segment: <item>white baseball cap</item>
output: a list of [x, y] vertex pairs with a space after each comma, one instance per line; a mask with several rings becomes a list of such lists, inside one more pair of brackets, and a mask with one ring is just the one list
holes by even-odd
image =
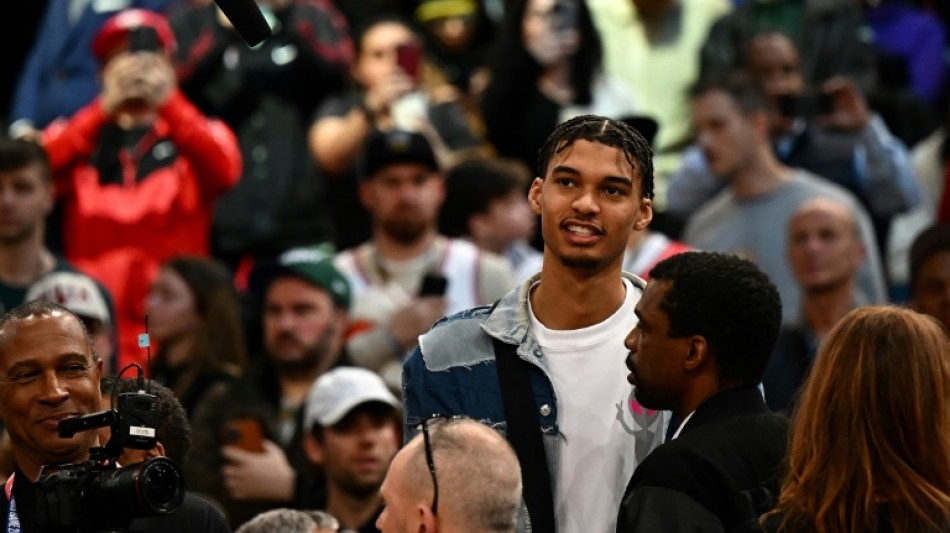
[[44, 299], [62, 306], [79, 316], [100, 320], [107, 325], [112, 323], [111, 317], [104, 298], [99, 288], [93, 279], [79, 272], [60, 271], [48, 274], [33, 284], [28, 290], [25, 297], [25, 301]]
[[342, 419], [352, 410], [359, 405], [370, 402], [380, 402], [398, 409], [402, 405], [389, 390], [380, 376], [366, 369], [355, 367], [340, 367], [329, 371], [318, 378], [310, 388], [305, 406], [304, 419], [304, 426], [309, 432], [315, 423], [325, 427], [332, 426]]

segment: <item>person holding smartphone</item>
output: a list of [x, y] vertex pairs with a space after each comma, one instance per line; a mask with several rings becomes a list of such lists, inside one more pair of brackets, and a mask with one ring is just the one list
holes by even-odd
[[427, 62], [421, 39], [406, 21], [392, 16], [382, 16], [370, 21], [357, 31], [355, 42], [356, 58], [351, 70], [354, 86], [325, 101], [317, 111], [309, 132], [310, 153], [322, 171], [331, 178], [328, 185], [333, 199], [331, 209], [337, 230], [336, 248], [343, 249], [358, 245], [370, 238], [371, 232], [369, 217], [357, 196], [358, 158], [373, 132], [397, 129], [426, 133], [442, 162], [481, 149], [482, 143], [456, 99], [436, 95], [430, 86]]
[[63, 209], [63, 242], [66, 259], [104, 285], [114, 298], [119, 346], [119, 368], [136, 361], [144, 364], [145, 354], [137, 345], [148, 289], [163, 262], [177, 255], [208, 256], [208, 235], [216, 199], [239, 181], [242, 164], [238, 144], [231, 129], [219, 120], [207, 118], [180, 92], [170, 58], [177, 43], [165, 17], [139, 8], [123, 11], [106, 21], [97, 34], [92, 47], [101, 67], [101, 88], [99, 96], [68, 119], [57, 120], [44, 130], [40, 141], [48, 154], [57, 197]]

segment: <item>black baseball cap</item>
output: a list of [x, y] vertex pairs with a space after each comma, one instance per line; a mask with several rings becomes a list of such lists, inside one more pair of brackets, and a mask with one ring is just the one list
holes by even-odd
[[373, 132], [365, 144], [363, 172], [360, 179], [365, 180], [371, 177], [381, 169], [389, 165], [397, 163], [420, 163], [434, 170], [440, 170], [435, 155], [430, 143], [426, 137], [420, 133], [398, 130], [378, 131]]

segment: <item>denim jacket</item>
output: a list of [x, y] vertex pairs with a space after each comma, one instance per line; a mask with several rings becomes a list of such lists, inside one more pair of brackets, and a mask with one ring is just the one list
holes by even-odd
[[[420, 337], [419, 345], [403, 364], [403, 392], [406, 440], [413, 438], [422, 420], [433, 415], [449, 416], [464, 415], [505, 433], [506, 428], [505, 415], [496, 366], [492, 337], [517, 347], [516, 354], [530, 364], [529, 377], [532, 386], [552, 484], [558, 479], [558, 408], [549, 368], [541, 347], [530, 331], [528, 300], [530, 289], [541, 277], [538, 273], [505, 295], [495, 306], [477, 307], [445, 318], [436, 323], [430, 331]], [[665, 418], [662, 413], [633, 408], [636, 429], [633, 434], [638, 463], [662, 441]], [[623, 273], [641, 291], [646, 282], [635, 276]], [[524, 512], [519, 518], [518, 531], [532, 531], [524, 522]]]

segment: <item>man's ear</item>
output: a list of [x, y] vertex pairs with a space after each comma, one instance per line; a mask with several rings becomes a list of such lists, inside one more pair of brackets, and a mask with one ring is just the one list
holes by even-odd
[[687, 355], [684, 361], [684, 370], [689, 371], [695, 371], [704, 365], [710, 356], [708, 344], [704, 336], [699, 335], [694, 335], [689, 340], [689, 345]]
[[528, 194], [528, 201], [531, 208], [537, 215], [541, 215], [541, 191], [544, 181], [540, 178], [535, 178], [530, 187]]
[[160, 457], [166, 457], [166, 451], [163, 444], [159, 440], [154, 447], [147, 451], [147, 458]]
[[649, 224], [652, 220], [653, 215], [652, 204], [652, 199], [640, 198], [639, 214], [637, 219], [634, 224], [634, 231], [643, 231]]
[[324, 457], [322, 445], [317, 440], [311, 433], [305, 433], [303, 436], [303, 443], [305, 455], [311, 464], [322, 466], [324, 462]]
[[418, 521], [418, 525], [416, 529], [417, 533], [431, 533], [437, 531], [436, 526], [436, 521], [435, 516], [429, 506], [423, 503], [419, 503], [416, 508], [416, 512]]

